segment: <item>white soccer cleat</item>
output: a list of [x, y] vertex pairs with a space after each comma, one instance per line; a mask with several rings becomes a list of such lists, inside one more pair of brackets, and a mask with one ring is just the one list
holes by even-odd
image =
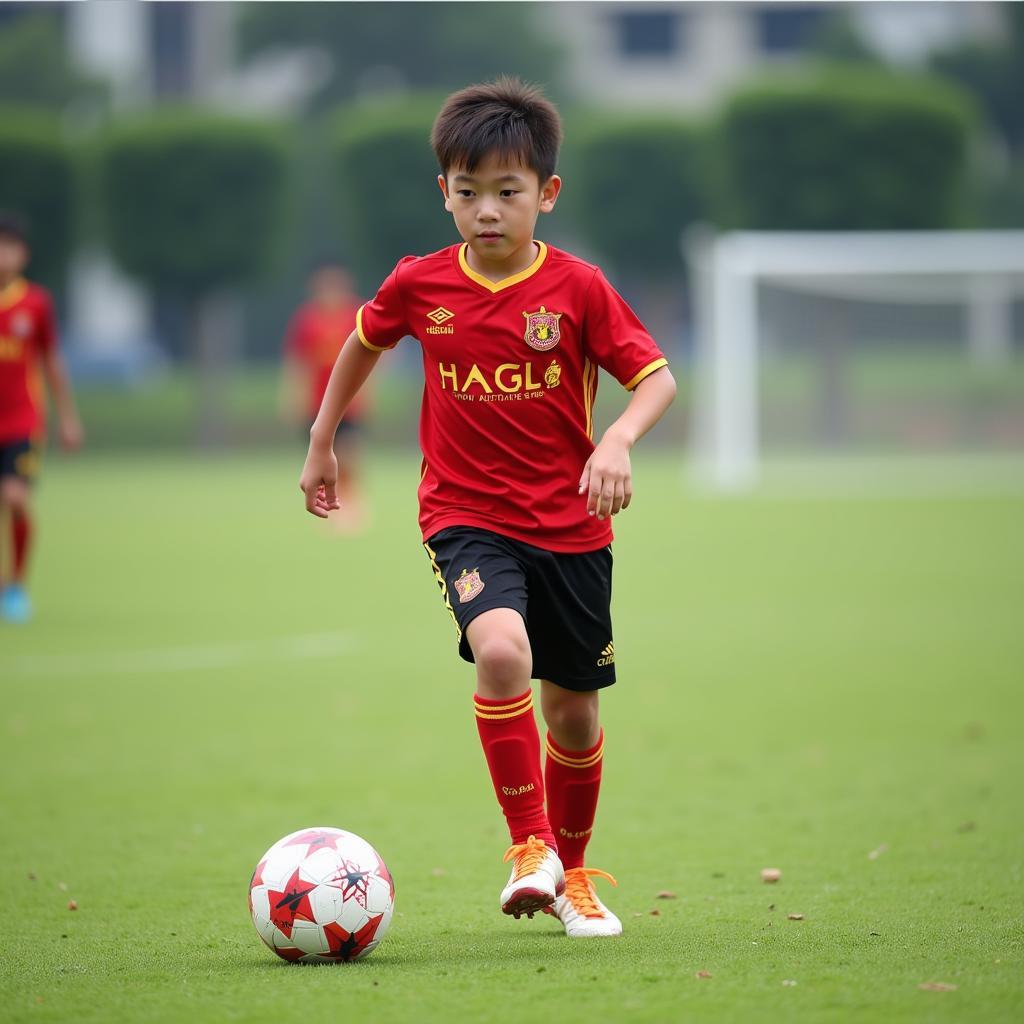
[[502, 911], [517, 918], [524, 914], [531, 918], [535, 912], [550, 907], [565, 889], [565, 873], [556, 852], [542, 840], [531, 835], [525, 843], [512, 845], [503, 857], [505, 861], [513, 860], [513, 866], [509, 881], [501, 893], [500, 902]]
[[565, 893], [558, 897], [549, 912], [557, 916], [564, 926], [568, 937], [577, 938], [615, 936], [622, 935], [621, 921], [605, 906], [597, 896], [591, 879], [596, 876], [606, 879], [616, 886], [617, 882], [610, 874], [596, 869], [579, 867], [565, 870]]

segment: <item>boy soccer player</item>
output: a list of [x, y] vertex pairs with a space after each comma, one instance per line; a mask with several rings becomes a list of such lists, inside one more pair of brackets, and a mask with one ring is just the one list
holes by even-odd
[[[596, 895], [592, 879], [611, 876], [583, 864], [596, 813], [604, 740], [598, 714], [599, 690], [615, 681], [610, 605], [612, 560], [610, 519], [631, 502], [630, 448], [658, 421], [675, 396], [675, 383], [658, 346], [596, 267], [534, 239], [535, 220], [554, 207], [562, 183], [554, 171], [562, 132], [558, 113], [539, 91], [512, 78], [462, 89], [448, 98], [435, 122], [431, 141], [440, 166], [439, 186], [463, 242], [426, 256], [403, 258], [357, 317], [357, 328], [340, 353], [315, 423], [300, 483], [308, 511], [321, 517], [337, 506], [332, 431], [383, 352], [409, 334], [422, 345], [426, 380], [421, 415], [420, 526], [442, 597], [456, 624], [461, 656], [477, 665], [476, 720], [488, 770], [511, 834], [511, 875], [499, 898], [502, 911], [517, 917], [545, 908], [557, 916], [571, 937], [618, 935], [622, 924]], [[596, 446], [590, 438], [599, 366], [633, 393], [627, 407]], [[548, 729], [543, 773], [530, 680], [540, 679], [541, 709]]]
[[32, 533], [30, 486], [37, 472], [39, 453], [45, 427], [45, 412], [40, 377], [44, 377], [57, 407], [61, 443], [67, 448], [76, 449], [82, 442], [82, 430], [74, 405], [70, 385], [57, 344], [54, 316], [50, 297], [43, 287], [27, 282], [22, 276], [30, 255], [25, 225], [13, 214], [0, 214], [0, 514], [0, 522], [7, 521], [0, 544], [6, 544], [9, 530], [11, 552], [8, 577], [0, 580], [0, 618], [10, 622], [25, 622], [31, 617], [31, 606], [24, 584]]
[[[314, 272], [309, 282], [310, 299], [298, 309], [289, 322], [284, 349], [284, 370], [282, 378], [282, 406], [289, 421], [304, 419], [307, 429], [315, 419], [323, 398], [332, 369], [344, 342], [353, 331], [359, 304], [351, 276], [346, 268], [339, 264], [324, 264]], [[369, 397], [365, 388], [347, 408], [335, 437], [334, 448], [339, 467], [337, 493], [341, 506], [335, 518], [335, 525], [342, 533], [358, 533], [364, 524], [365, 508], [359, 482], [360, 446], [359, 435], [368, 412]]]

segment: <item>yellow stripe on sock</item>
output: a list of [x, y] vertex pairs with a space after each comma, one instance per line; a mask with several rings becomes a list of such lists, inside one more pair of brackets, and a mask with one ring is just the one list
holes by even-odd
[[507, 718], [520, 718], [524, 715], [532, 715], [534, 711], [534, 698], [531, 694], [527, 701], [518, 705], [509, 705], [510, 708], [514, 707], [516, 711], [504, 711], [500, 708], [482, 708], [478, 705], [474, 705], [477, 718], [481, 718], [489, 722], [497, 722]]
[[477, 710], [476, 715], [479, 719], [493, 721], [510, 719], [520, 717], [533, 711], [532, 705], [521, 711], [517, 712], [493, 715], [489, 714], [483, 714]]
[[603, 758], [604, 743], [603, 738], [597, 752], [584, 758], [574, 758], [566, 756], [552, 746], [551, 741], [546, 741], [546, 753], [557, 763], [570, 768], [583, 768], [592, 766]]
[[474, 699], [474, 705], [477, 711], [486, 714], [508, 712], [518, 710], [522, 710], [528, 705], [532, 706], [533, 694], [531, 690], [522, 697], [511, 703], [502, 705], [494, 704], [480, 704], [475, 696]]

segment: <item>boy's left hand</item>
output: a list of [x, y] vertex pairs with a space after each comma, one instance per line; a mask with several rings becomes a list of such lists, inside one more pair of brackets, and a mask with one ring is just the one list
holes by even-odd
[[595, 449], [585, 466], [579, 482], [579, 494], [587, 494], [587, 510], [589, 515], [596, 515], [599, 521], [629, 506], [632, 496], [631, 464], [628, 444], [616, 438], [606, 435]]

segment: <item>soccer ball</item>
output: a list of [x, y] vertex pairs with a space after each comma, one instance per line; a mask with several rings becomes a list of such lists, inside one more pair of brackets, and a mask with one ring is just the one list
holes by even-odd
[[390, 873], [373, 846], [355, 834], [331, 827], [313, 827], [294, 832], [275, 843], [260, 860], [250, 882], [249, 906], [254, 924], [265, 944], [284, 960], [308, 963], [348, 962], [366, 956], [377, 946], [387, 932], [393, 912], [395, 889]]

